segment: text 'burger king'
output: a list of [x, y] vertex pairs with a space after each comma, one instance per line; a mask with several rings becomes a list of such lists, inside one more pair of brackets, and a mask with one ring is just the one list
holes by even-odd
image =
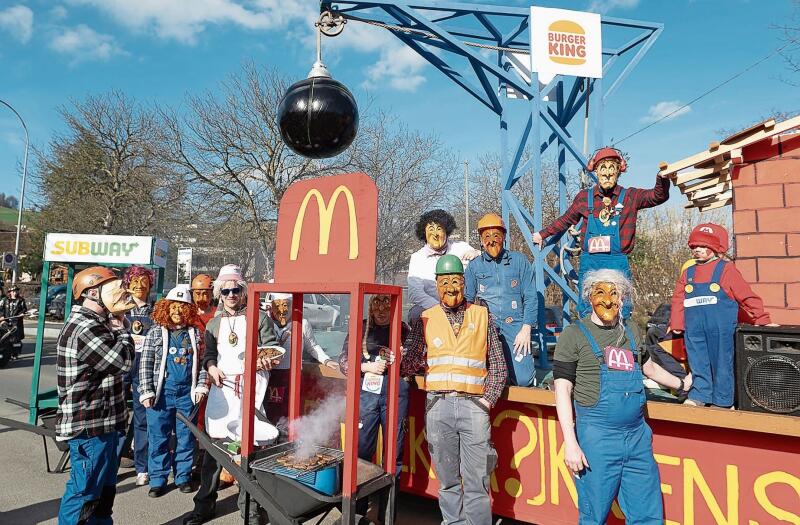
[[586, 42], [585, 31], [578, 23], [567, 20], [558, 20], [549, 25], [548, 30], [548, 53], [550, 60], [556, 63], [571, 65], [580, 65], [586, 63]]

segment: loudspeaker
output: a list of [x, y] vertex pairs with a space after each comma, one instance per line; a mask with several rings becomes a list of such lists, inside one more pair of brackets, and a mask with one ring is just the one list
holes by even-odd
[[800, 326], [785, 326], [773, 327], [746, 325], [738, 325], [735, 339], [737, 394], [739, 409], [750, 411], [789, 415], [800, 415]]

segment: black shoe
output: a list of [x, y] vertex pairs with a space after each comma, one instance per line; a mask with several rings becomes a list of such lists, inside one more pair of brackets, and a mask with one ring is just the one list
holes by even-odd
[[182, 493], [192, 493], [193, 491], [192, 486], [188, 483], [183, 483], [177, 485], [178, 490]]
[[166, 490], [166, 486], [162, 486], [158, 487], [151, 487], [148, 493], [148, 496], [152, 498], [156, 498], [160, 497], [165, 494]]
[[201, 514], [194, 512], [192, 512], [183, 518], [183, 525], [201, 525], [209, 521], [214, 518], [214, 513], [205, 514]]

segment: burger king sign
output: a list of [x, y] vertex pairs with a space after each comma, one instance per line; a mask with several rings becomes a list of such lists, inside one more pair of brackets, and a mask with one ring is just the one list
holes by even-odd
[[598, 78], [602, 77], [602, 48], [600, 15], [592, 13], [536, 7], [531, 7], [531, 24], [532, 69], [548, 80], [557, 74]]

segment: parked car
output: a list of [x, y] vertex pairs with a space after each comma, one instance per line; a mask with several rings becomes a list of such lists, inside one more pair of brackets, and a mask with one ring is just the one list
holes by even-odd
[[[341, 306], [337, 304], [333, 297], [325, 294], [304, 294], [304, 311], [303, 315], [311, 324], [312, 328], [319, 330], [329, 329], [340, 326], [342, 322], [341, 311]], [[268, 311], [268, 306], [266, 300], [262, 300], [261, 305], [261, 310]]]
[[57, 320], [63, 320], [65, 317], [66, 292], [62, 292], [55, 295], [50, 302], [46, 310], [46, 315], [51, 317]]

